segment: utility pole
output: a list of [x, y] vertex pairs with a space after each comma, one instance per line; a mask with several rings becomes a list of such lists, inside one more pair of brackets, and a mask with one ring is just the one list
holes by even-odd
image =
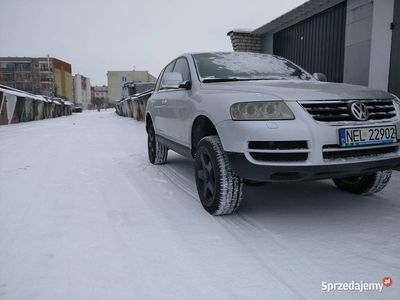
[[53, 80], [53, 76], [50, 66], [50, 57], [48, 53], [47, 58], [48, 70], [50, 73], [50, 79], [51, 93], [51, 97], [54, 98], [54, 91]]

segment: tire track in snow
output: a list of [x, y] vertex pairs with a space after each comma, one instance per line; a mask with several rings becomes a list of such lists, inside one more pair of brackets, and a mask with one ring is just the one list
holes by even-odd
[[[175, 185], [190, 196], [194, 200], [197, 202], [200, 202], [197, 190], [195, 186], [195, 183], [189, 180], [176, 171], [170, 166], [167, 164], [162, 165], [157, 165], [162, 171], [165, 176]], [[218, 222], [226, 227], [233, 228], [243, 229], [243, 226], [252, 228], [252, 229], [256, 230], [261, 233], [265, 234], [265, 230], [261, 229], [250, 223], [236, 213], [227, 216], [217, 217], [215, 218]]]
[[[223, 228], [232, 239], [236, 241], [237, 245], [252, 255], [259, 265], [263, 266], [266, 272], [272, 276], [295, 295], [294, 299], [307, 299], [303, 294], [301, 288], [294, 285], [290, 274], [284, 271], [292, 267], [290, 266], [284, 270], [281, 269], [282, 253], [286, 253], [286, 255], [295, 258], [299, 261], [305, 260], [295, 253], [284, 241], [271, 231], [257, 225], [257, 222], [251, 220], [250, 216], [242, 216], [240, 212], [225, 216], [215, 217], [212, 219]], [[177, 188], [185, 193], [193, 200], [200, 204], [196, 185], [194, 181], [194, 177], [183, 175], [180, 171], [175, 169], [173, 164], [164, 164], [153, 166], [148, 164], [161, 173], [170, 183], [174, 184]], [[260, 254], [258, 247], [260, 243], [264, 245], [274, 245], [270, 250], [265, 251]], [[125, 161], [123, 170], [128, 171], [132, 169], [127, 167]], [[198, 209], [202, 209], [200, 205]]]
[[[175, 185], [190, 196], [197, 202], [200, 202], [197, 190], [195, 186], [195, 183], [189, 180], [176, 171], [170, 166], [167, 164], [156, 166], [161, 169], [164, 175]], [[235, 213], [230, 215], [214, 218], [222, 224], [226, 224], [230, 227], [241, 228], [244, 226], [254, 229], [263, 234], [265, 234], [266, 230], [260, 228], [251, 223], [237, 213]]]
[[162, 171], [165, 176], [175, 185], [190, 196], [197, 202], [200, 202], [197, 191], [193, 186], [193, 182], [192, 182], [188, 180], [180, 174], [176, 172], [173, 168], [167, 165], [159, 165], [156, 167], [159, 167]]
[[[243, 236], [248, 236], [247, 229], [255, 230], [261, 239], [268, 239], [270, 244], [272, 238], [274, 245], [279, 245], [285, 251], [289, 251], [291, 257], [299, 256], [295, 252], [278, 238], [275, 234], [268, 230], [258, 227], [237, 213], [231, 214], [231, 215], [215, 217], [214, 219], [222, 226], [241, 244], [252, 252], [254, 257], [258, 260], [260, 264], [264, 266], [271, 274], [291, 291], [300, 299], [307, 300], [307, 298], [300, 289], [295, 288], [287, 277], [280, 268], [274, 261], [275, 257], [271, 254], [267, 253], [264, 254], [268, 256], [268, 260], [260, 256], [258, 251], [243, 239]], [[161, 169], [163, 174], [175, 185], [190, 196], [197, 202], [200, 202], [195, 184], [195, 183], [189, 180], [167, 164], [166, 164], [156, 166]], [[299, 261], [300, 260], [305, 258], [298, 257]]]
[[[190, 196], [197, 202], [200, 202], [197, 190], [195, 186], [195, 183], [189, 180], [176, 171], [170, 166], [167, 164], [162, 165], [157, 165], [162, 171], [165, 176], [175, 185]], [[262, 229], [252, 224], [242, 217], [237, 213], [229, 215], [215, 218], [219, 223], [227, 225], [230, 227], [241, 228], [244, 226], [249, 227], [260, 232], [261, 233], [265, 234], [265, 230]]]

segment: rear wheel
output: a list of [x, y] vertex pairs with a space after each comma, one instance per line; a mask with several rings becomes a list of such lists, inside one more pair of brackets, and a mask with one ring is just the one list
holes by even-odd
[[153, 164], [157, 165], [158, 164], [163, 164], [166, 162], [168, 153], [168, 149], [162, 144], [157, 140], [154, 129], [153, 124], [149, 126], [148, 131], [148, 153], [149, 161]]
[[337, 187], [345, 191], [356, 194], [361, 195], [370, 195], [380, 191], [387, 185], [391, 178], [392, 170], [386, 170], [384, 171], [380, 171], [367, 175], [351, 177], [347, 177], [343, 178], [333, 179], [333, 181]]
[[198, 193], [203, 206], [211, 215], [221, 215], [230, 214], [237, 210], [243, 197], [243, 180], [235, 174], [231, 168], [222, 146], [221, 142], [218, 136], [208, 136], [199, 141], [195, 158], [195, 176]]

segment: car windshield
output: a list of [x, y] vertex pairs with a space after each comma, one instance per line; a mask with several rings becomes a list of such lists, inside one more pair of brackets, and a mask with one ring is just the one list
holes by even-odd
[[194, 59], [196, 64], [200, 79], [204, 82], [229, 81], [250, 80], [283, 80], [287, 79], [294, 80], [313, 80], [310, 75], [289, 61], [283, 58], [277, 56], [266, 54], [243, 52], [233, 52], [231, 53], [205, 53], [193, 54]]

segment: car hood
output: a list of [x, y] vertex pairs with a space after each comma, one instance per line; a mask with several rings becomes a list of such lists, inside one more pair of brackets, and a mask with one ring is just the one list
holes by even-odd
[[339, 83], [331, 83], [315, 81], [287, 80], [264, 80], [262, 81], [243, 81], [212, 83], [202, 83], [201, 88], [203, 91], [209, 93], [213, 91], [217, 93], [229, 93], [236, 92], [248, 94], [249, 93], [261, 94], [272, 99], [279, 98], [285, 100], [291, 100], [295, 101], [302, 100], [336, 100], [367, 99], [389, 99], [394, 98], [390, 93], [380, 90], [354, 85]]

